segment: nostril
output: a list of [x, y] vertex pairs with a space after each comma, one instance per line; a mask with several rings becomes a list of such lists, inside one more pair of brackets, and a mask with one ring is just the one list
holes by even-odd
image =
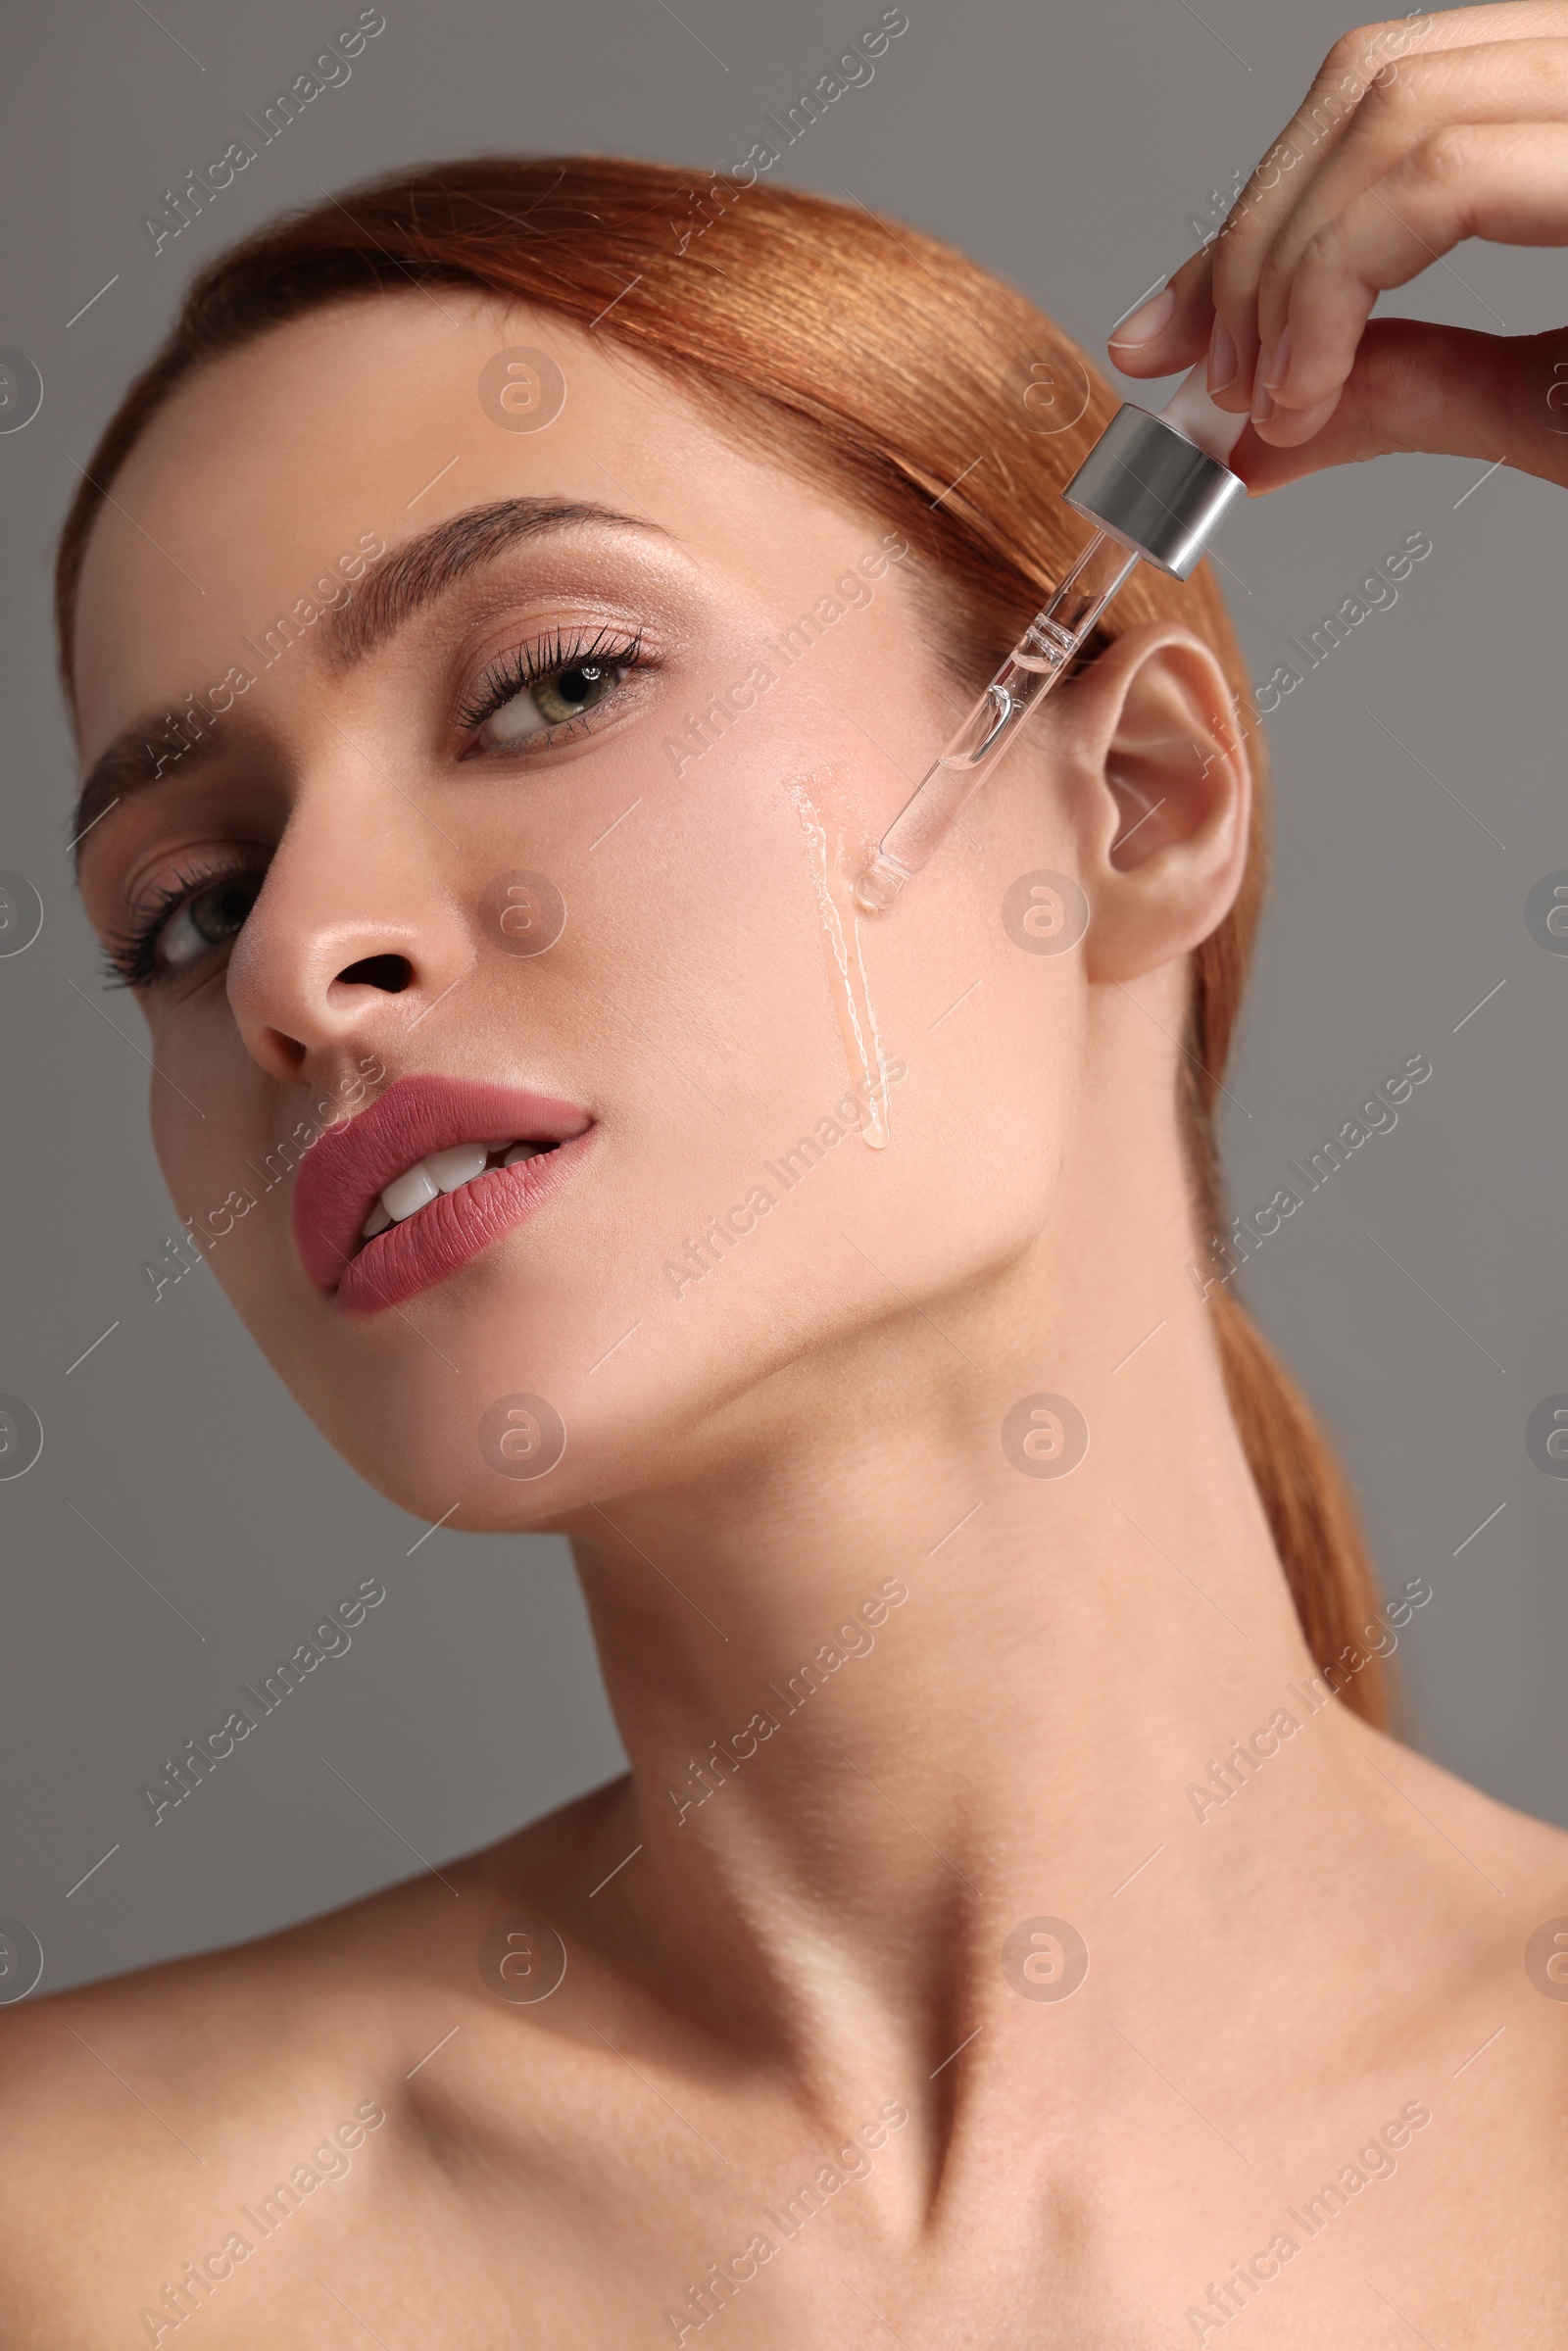
[[405, 992], [413, 980], [412, 964], [403, 956], [392, 953], [365, 958], [344, 969], [338, 976], [340, 982], [373, 987], [385, 993], [396, 995]]

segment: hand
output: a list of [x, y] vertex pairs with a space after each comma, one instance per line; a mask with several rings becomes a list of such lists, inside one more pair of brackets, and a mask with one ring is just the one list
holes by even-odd
[[1513, 338], [1369, 315], [1380, 291], [1407, 283], [1469, 236], [1514, 245], [1568, 245], [1568, 0], [1512, 0], [1360, 27], [1335, 44], [1297, 114], [1253, 173], [1216, 238], [1118, 327], [1108, 346], [1117, 368], [1135, 376], [1166, 376], [1207, 356], [1208, 388], [1220, 407], [1251, 416], [1231, 462], [1255, 493], [1321, 468], [1400, 449], [1494, 459], [1568, 487], [1568, 328]]

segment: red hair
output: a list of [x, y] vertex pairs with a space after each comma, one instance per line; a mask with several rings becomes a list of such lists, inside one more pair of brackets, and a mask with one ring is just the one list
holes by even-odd
[[[865, 211], [759, 179], [750, 184], [621, 159], [496, 157], [396, 173], [263, 228], [219, 257], [197, 276], [167, 343], [128, 391], [101, 437], [63, 530], [57, 568], [58, 643], [70, 692], [75, 597], [86, 544], [102, 496], [170, 392], [204, 362], [315, 308], [352, 296], [446, 282], [549, 310], [630, 350], [710, 410], [744, 445], [797, 467], [901, 531], [942, 595], [943, 634], [961, 684], [977, 691], [1081, 548], [1083, 527], [1057, 495], [1114, 410], [1114, 396], [1075, 344], [1022, 296], [952, 249]], [[1231, 1407], [1311, 1654], [1319, 1668], [1335, 1665], [1374, 1618], [1377, 1592], [1347, 1482], [1306, 1402], [1243, 1308], [1231, 1280], [1215, 1280], [1206, 1292]], [[1268, 865], [1260, 799], [1243, 883], [1233, 909], [1193, 955], [1179, 1103], [1200, 1245], [1228, 1230], [1213, 1116], [1247, 974]], [[1178, 616], [1214, 650], [1262, 763], [1245, 668], [1223, 601], [1206, 564], [1185, 586], [1144, 565], [1105, 618], [1104, 640], [1143, 620]], [[1387, 1721], [1389, 1690], [1380, 1659], [1334, 1672], [1348, 1706], [1375, 1723]], [[1032, 365], [1070, 417], [1055, 433], [1034, 430], [1017, 390]]]

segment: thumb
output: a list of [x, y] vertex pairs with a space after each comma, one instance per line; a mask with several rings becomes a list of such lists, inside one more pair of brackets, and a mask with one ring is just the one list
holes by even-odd
[[1424, 322], [1393, 318], [1369, 321], [1338, 405], [1322, 428], [1297, 447], [1273, 447], [1249, 423], [1230, 461], [1254, 496], [1330, 466], [1357, 463], [1390, 452], [1428, 452], [1505, 462], [1516, 469], [1568, 487], [1568, 330], [1557, 329], [1533, 337], [1504, 338]]

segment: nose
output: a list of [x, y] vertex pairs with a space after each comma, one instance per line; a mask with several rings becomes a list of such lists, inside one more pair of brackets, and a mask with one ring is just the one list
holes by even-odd
[[395, 954], [383, 954], [363, 958], [337, 975], [344, 984], [368, 986], [389, 995], [402, 994], [409, 988], [414, 975], [414, 966], [406, 955]]
[[428, 845], [411, 835], [419, 818], [411, 808], [392, 816], [382, 802], [368, 808], [356, 793], [340, 795], [335, 786], [301, 795], [231, 954], [226, 982], [229, 1002], [248, 1051], [261, 1067], [281, 1082], [307, 1082], [354, 1049], [389, 1047], [472, 969], [476, 945], [455, 895], [437, 879]]

